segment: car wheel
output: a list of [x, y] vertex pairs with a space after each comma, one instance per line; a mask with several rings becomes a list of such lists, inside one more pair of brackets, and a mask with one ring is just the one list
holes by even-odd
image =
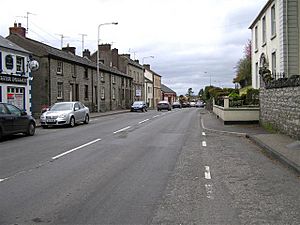
[[143, 109], [142, 107], [141, 112], [144, 112], [144, 108]]
[[89, 123], [89, 117], [88, 113], [85, 117], [84, 123], [87, 124]]
[[75, 118], [72, 116], [70, 119], [69, 125], [71, 126], [69, 127], [74, 127], [75, 125]]
[[27, 129], [26, 135], [31, 136], [33, 136], [35, 133], [35, 124], [32, 122], [30, 122]]
[[48, 128], [48, 126], [46, 125], [42, 125], [40, 126], [44, 129]]

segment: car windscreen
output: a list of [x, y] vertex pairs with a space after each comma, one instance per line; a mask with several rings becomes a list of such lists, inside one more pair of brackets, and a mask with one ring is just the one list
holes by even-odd
[[142, 102], [135, 102], [134, 101], [133, 106], [138, 106], [142, 105]]
[[49, 111], [57, 111], [72, 110], [73, 108], [73, 104], [71, 103], [58, 103], [60, 104], [55, 104], [51, 107]]

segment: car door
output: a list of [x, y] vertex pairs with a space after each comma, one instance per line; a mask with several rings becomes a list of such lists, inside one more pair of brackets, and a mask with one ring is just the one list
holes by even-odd
[[10, 113], [7, 108], [6, 108], [4, 104], [0, 104], [0, 125], [4, 134], [14, 133], [13, 124], [14, 116], [10, 114]]
[[80, 107], [79, 103], [76, 102], [74, 105], [74, 113], [76, 124], [78, 121], [82, 121], [82, 114], [81, 116], [82, 113], [80, 109]]
[[13, 128], [14, 132], [22, 132], [26, 131], [28, 123], [28, 121], [27, 114], [21, 111], [20, 109], [13, 105], [7, 104], [9, 105], [6, 105], [10, 113], [10, 114], [13, 118]]

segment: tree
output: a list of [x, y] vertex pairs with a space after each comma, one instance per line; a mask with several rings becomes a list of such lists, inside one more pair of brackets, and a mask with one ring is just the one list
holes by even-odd
[[198, 95], [199, 99], [200, 97], [201, 99], [204, 94], [204, 92], [203, 88], [199, 90]]
[[193, 92], [192, 88], [189, 88], [187, 94], [186, 95], [188, 99], [189, 102], [190, 100], [193, 96], [194, 92]]
[[242, 88], [246, 86], [251, 85], [252, 81], [251, 68], [251, 42], [249, 39], [248, 41], [244, 48], [244, 57], [238, 61], [236, 67], [235, 66], [236, 72], [236, 76], [233, 80], [233, 83], [239, 83]]

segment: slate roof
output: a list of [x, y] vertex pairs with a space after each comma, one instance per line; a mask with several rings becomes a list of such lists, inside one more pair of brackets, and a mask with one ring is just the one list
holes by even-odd
[[[87, 58], [75, 55], [69, 52], [64, 51], [48, 45], [37, 41], [32, 39], [23, 37], [17, 34], [10, 34], [7, 38], [11, 40], [12, 41], [16, 40], [17, 42], [21, 41], [25, 42], [29, 42], [34, 48], [30, 50], [36, 55], [40, 57], [44, 57], [49, 55], [55, 58], [63, 59], [67, 61], [94, 68], [95, 70], [97, 67], [96, 62], [94, 62]], [[109, 67], [101, 63], [99, 63], [99, 68], [102, 70], [126, 77], [131, 78], [129, 75], [125, 74], [114, 68]]]
[[23, 48], [22, 48], [14, 43], [7, 39], [6, 39], [0, 35], [0, 47], [2, 47], [10, 50], [10, 49], [21, 52], [29, 54], [30, 54], [32, 53], [28, 51]]
[[161, 88], [162, 92], [167, 93], [172, 93], [176, 94], [176, 92], [171, 89], [163, 84], [161, 84]]

